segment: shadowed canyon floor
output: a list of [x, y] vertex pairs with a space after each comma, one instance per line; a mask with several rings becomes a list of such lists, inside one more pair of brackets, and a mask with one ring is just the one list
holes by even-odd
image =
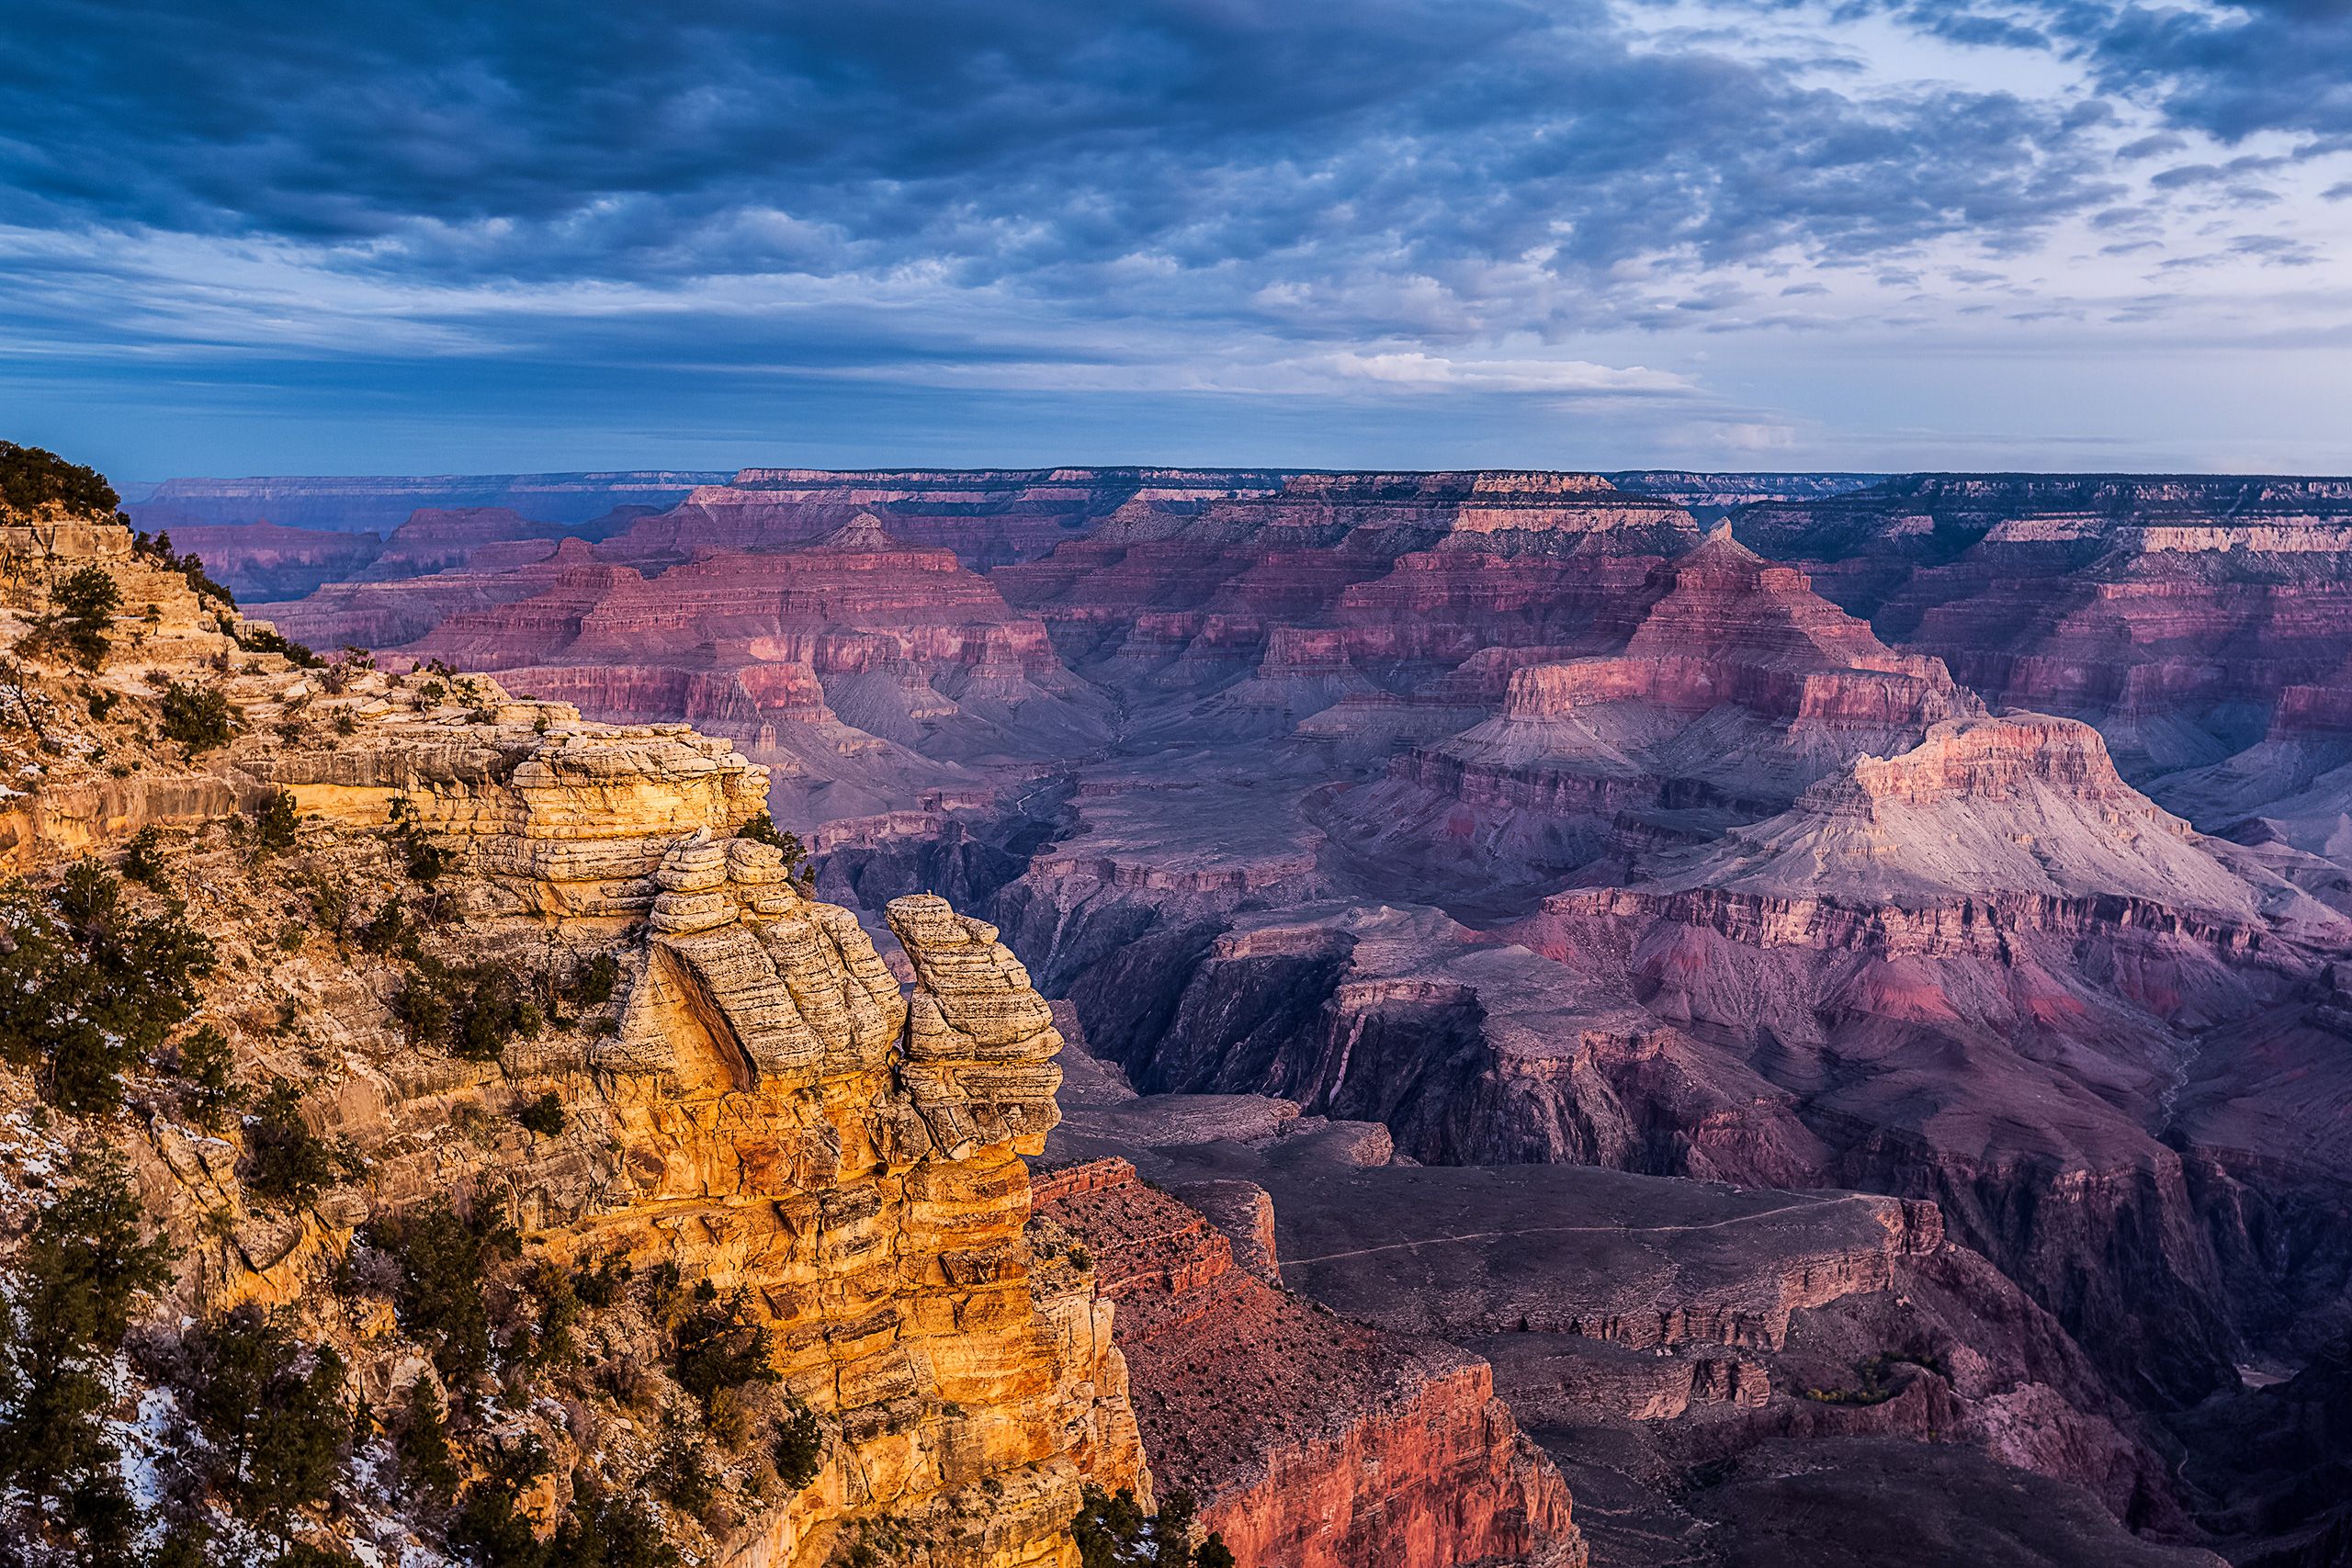
[[1156, 1181], [1250, 1182], [1269, 1192], [1283, 1285], [1347, 1316], [1484, 1359], [1498, 1395], [1567, 1474], [1597, 1562], [1781, 1561], [1785, 1511], [1815, 1522], [1823, 1562], [1862, 1550], [1891, 1499], [1916, 1509], [1920, 1561], [2191, 1562], [2199, 1540], [2243, 1562], [2322, 1563], [2336, 1505], [2289, 1466], [2250, 1474], [2227, 1437], [2288, 1403], [2265, 1382], [2334, 1365], [2352, 1332], [2352, 492], [2341, 480], [1107, 470], [863, 475], [763, 469], [588, 528], [486, 518], [469, 553], [462, 522], [422, 513], [373, 555], [251, 532], [243, 570], [345, 574], [262, 612], [302, 639], [496, 671], [510, 688], [618, 723], [692, 720], [768, 769], [775, 816], [811, 836], [821, 893], [865, 910], [929, 889], [989, 919], [1111, 1071], [1101, 1104], [1070, 1102], [1058, 1156], [1127, 1156]]

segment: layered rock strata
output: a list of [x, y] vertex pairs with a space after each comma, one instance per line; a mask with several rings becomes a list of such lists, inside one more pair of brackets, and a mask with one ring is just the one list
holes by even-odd
[[[1080, 1482], [1151, 1495], [1106, 1301], [1088, 1270], [1032, 1251], [1026, 1153], [1053, 1127], [1057, 1033], [1021, 969], [986, 927], [927, 898], [899, 899], [890, 917], [918, 981], [906, 996], [852, 914], [798, 892], [772, 847], [697, 830], [665, 838], [634, 940], [602, 920], [562, 924], [563, 952], [617, 953], [624, 993], [610, 1036], [561, 1035], [513, 1044], [497, 1064], [420, 1063], [397, 1039], [346, 1027], [334, 1068], [310, 1077], [321, 1133], [347, 1139], [368, 1175], [316, 1204], [288, 1233], [261, 1206], [198, 1262], [212, 1305], [245, 1299], [300, 1303], [357, 1227], [455, 1191], [515, 1214], [528, 1252], [568, 1267], [618, 1258], [748, 1294], [772, 1332], [784, 1390], [819, 1414], [826, 1435], [821, 1469], [811, 1484], [712, 1538], [717, 1560], [742, 1566], [814, 1564], [846, 1548], [858, 1520], [881, 1521], [939, 1563], [1070, 1567]], [[551, 1092], [564, 1107], [565, 1134], [503, 1146], [435, 1135], [458, 1101], [512, 1094], [521, 1102]], [[158, 1179], [195, 1213], [252, 1204], [185, 1134], [154, 1128]], [[492, 917], [477, 917], [473, 953], [526, 965], [537, 943]], [[696, 787], [651, 775], [643, 793]], [[302, 987], [312, 960], [284, 976]]]
[[1136, 1407], [1159, 1485], [1194, 1493], [1204, 1527], [1220, 1533], [1238, 1562], [1333, 1568], [1377, 1560], [1419, 1568], [1508, 1561], [1578, 1568], [1587, 1559], [1555, 1470], [1519, 1433], [1483, 1362], [1436, 1342], [1384, 1333], [1325, 1314], [1236, 1264], [1231, 1243], [1199, 1211], [1141, 1184], [1128, 1162], [1114, 1159], [1067, 1168], [1038, 1179], [1038, 1210], [1079, 1238], [1095, 1260], [1100, 1291], [1119, 1305], [1121, 1342], [1134, 1372]]
[[1853, 758], [1907, 749], [1934, 723], [1983, 711], [1936, 660], [1890, 651], [1860, 623], [1813, 594], [1803, 574], [1764, 561], [1720, 531], [1695, 549], [1653, 570], [1641, 594], [1596, 633], [1613, 649], [1565, 661], [1482, 660], [1481, 671], [1507, 676], [1500, 713], [1440, 743], [1405, 750], [1380, 783], [1336, 800], [1333, 816], [1354, 828], [1372, 852], [1427, 860], [1433, 840], [1457, 860], [1464, 846], [1512, 876], [1555, 874], [1607, 855], [1700, 838], [1770, 814]]

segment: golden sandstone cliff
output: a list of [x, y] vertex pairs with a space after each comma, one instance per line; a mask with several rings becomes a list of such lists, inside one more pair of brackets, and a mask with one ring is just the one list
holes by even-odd
[[[18, 640], [56, 624], [56, 583], [92, 564], [111, 574], [125, 606], [95, 661], [11, 663], [19, 724], [0, 741], [21, 788], [0, 802], [0, 828], [36, 901], [77, 855], [119, 866], [124, 918], [185, 920], [208, 950], [189, 1017], [171, 1045], [126, 1069], [119, 1111], [52, 1117], [38, 1073], [0, 1072], [0, 1122], [18, 1169], [86, 1168], [107, 1145], [123, 1150], [149, 1222], [178, 1248], [164, 1309], [131, 1342], [109, 1424], [149, 1541], [195, 1518], [231, 1550], [300, 1542], [329, 1562], [544, 1563], [616, 1496], [639, 1508], [685, 1560], [754, 1568], [904, 1562], [940, 1568], [1078, 1568], [1072, 1524], [1090, 1488], [1154, 1499], [1109, 1295], [1084, 1245], [1034, 1205], [1028, 1166], [1058, 1120], [1053, 1017], [994, 929], [927, 895], [892, 900], [881, 944], [853, 911], [809, 897], [787, 846], [741, 831], [764, 816], [765, 770], [681, 725], [605, 727], [444, 669], [386, 671], [361, 657], [323, 664], [210, 597], [186, 564], [98, 525], [17, 539]], [[352, 1423], [331, 1475], [261, 1526], [243, 1462], [229, 1479], [198, 1464], [216, 1324], [266, 1322], [295, 1368], [334, 1369]], [[1557, 1476], [1535, 1472], [1480, 1374], [1446, 1368], [1474, 1395], [1409, 1414], [1453, 1472], [1493, 1461], [1572, 1543]], [[1488, 1527], [1455, 1552], [1423, 1497], [1413, 1562], [1442, 1565], [1550, 1535]], [[1376, 1519], [1346, 1495], [1378, 1475], [1324, 1462], [1313, 1507]], [[1255, 1529], [1269, 1549], [1313, 1538], [1315, 1518], [1260, 1498]], [[6, 1233], [38, 1232], [41, 1203], [9, 1187]], [[216, 728], [199, 736], [186, 716], [196, 693], [217, 694]], [[453, 1457], [436, 1482], [426, 1444], [445, 1415]], [[226, 1042], [226, 1066], [198, 1067], [203, 1032]], [[1329, 1562], [1374, 1561], [1361, 1530]], [[1352, 1452], [1342, 1411], [1325, 1447]]]

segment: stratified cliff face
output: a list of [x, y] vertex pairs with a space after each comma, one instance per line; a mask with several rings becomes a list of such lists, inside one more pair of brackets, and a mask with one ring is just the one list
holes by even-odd
[[2348, 758], [2340, 738], [2352, 607], [2344, 585], [2352, 547], [2352, 481], [2276, 478], [1917, 477], [1834, 498], [1744, 509], [1735, 520], [1743, 538], [1776, 556], [1804, 561], [1834, 598], [1871, 618], [1890, 641], [1939, 657], [1990, 702], [2072, 716], [2098, 726], [2127, 776], [2208, 830], [2247, 840], [2280, 842], [2346, 863], [2341, 827], [2352, 798], [2337, 771]]
[[944, 548], [912, 547], [890, 536], [872, 513], [863, 513], [812, 542], [784, 551], [708, 554], [649, 579], [633, 567], [607, 563], [579, 540], [567, 541], [543, 559], [509, 570], [442, 572], [398, 582], [332, 590], [279, 614], [289, 632], [330, 642], [356, 640], [371, 628], [419, 633], [400, 639], [407, 655], [497, 671], [513, 689], [571, 704], [602, 721], [684, 718], [738, 743], [778, 776], [777, 815], [792, 820], [851, 815], [915, 801], [922, 789], [977, 784], [958, 764], [965, 759], [1053, 755], [1102, 742], [1110, 703], [1060, 664], [1040, 623], [1012, 612], [996, 591]]
[[[1618, 884], [1558, 892], [1498, 939], [1435, 911], [1340, 899], [1331, 855], [1278, 912], [1250, 908], [1243, 866], [1219, 889], [1156, 870], [1151, 815], [1178, 802], [1230, 813], [1248, 791], [1129, 792], [1114, 811], [1079, 795], [1080, 826], [995, 897], [995, 912], [1141, 1089], [1280, 1094], [1315, 1113], [1385, 1122], [1421, 1162], [1582, 1161], [1761, 1185], [1861, 1187], [1938, 1199], [1956, 1229], [2084, 1337], [2110, 1376], [2191, 1401], [2226, 1380], [2244, 1341], [2284, 1330], [2283, 1298], [2334, 1319], [2334, 1246], [2256, 1264], [2246, 1193], [2275, 1192], [2299, 1234], [2328, 1208], [2330, 1151], [2295, 1140], [2297, 1176], [2253, 1164], [2283, 1111], [2268, 1086], [2281, 1058], [2317, 1064], [2313, 987], [2346, 936], [2343, 919], [2234, 845], [2202, 838], [2123, 784], [2088, 726], [2045, 716], [1938, 719], [1907, 751], [1854, 758], [1778, 815], [1711, 841], [1638, 856]], [[2207, 1142], [2187, 1156], [2155, 1130], [2177, 1114]], [[1251, 845], [1264, 818], [1219, 836], [1229, 855]]]
[[[1123, 512], [1045, 558], [992, 574], [1011, 602], [1041, 616], [1078, 668], [1100, 681], [1142, 692], [1224, 693], [1190, 713], [1187, 727], [1209, 735], [1280, 733], [1344, 696], [1399, 689], [1400, 678], [1430, 679], [1492, 644], [1542, 645], [1582, 633], [1616, 592], [1697, 537], [1689, 516], [1672, 504], [1619, 493], [1596, 476], [1569, 474], [1295, 475], [1277, 491], [1214, 502], [1192, 516]], [[1281, 641], [1283, 632], [1323, 627], [1302, 671], [1303, 645]], [[1341, 669], [1354, 676], [1351, 686], [1330, 683]]]
[[1651, 573], [1641, 591], [1602, 618], [1594, 640], [1611, 650], [1564, 661], [1531, 661], [1509, 670], [1499, 714], [1437, 744], [1406, 750], [1380, 784], [1340, 798], [1330, 814], [1379, 852], [1418, 862], [1463, 860], [1464, 848], [1508, 876], [1541, 880], [1615, 853], [1704, 836], [1784, 807], [1804, 789], [1856, 757], [1903, 750], [1937, 721], [1982, 710], [1936, 660], [1891, 652], [1861, 624], [1812, 593], [1802, 573], [1767, 563], [1721, 532]]
[[704, 485], [666, 513], [647, 519], [616, 542], [612, 558], [655, 569], [712, 552], [789, 548], [811, 542], [865, 513], [876, 513], [894, 536], [916, 545], [949, 549], [974, 570], [1034, 558], [1120, 512], [1180, 515], [1218, 500], [1274, 490], [1282, 476], [1263, 471], [1159, 468], [1078, 468], [951, 471], [916, 470], [834, 471], [748, 468], [728, 483]]
[[1131, 1164], [1114, 1158], [1064, 1168], [1037, 1180], [1038, 1210], [1079, 1238], [1094, 1258], [1100, 1292], [1118, 1305], [1119, 1340], [1134, 1373], [1135, 1404], [1158, 1484], [1194, 1494], [1204, 1527], [1220, 1534], [1239, 1562], [1338, 1568], [1376, 1561], [1417, 1568], [1501, 1562], [1580, 1568], [1587, 1559], [1558, 1472], [1519, 1431], [1484, 1362], [1434, 1340], [1384, 1332], [1332, 1316], [1274, 1285], [1270, 1228], [1250, 1269], [1237, 1265], [1232, 1241], [1185, 1201], [1140, 1183]]
[[[1023, 1161], [1054, 1122], [1056, 1033], [1021, 970], [984, 927], [933, 899], [899, 899], [889, 918], [919, 979], [907, 998], [851, 914], [797, 893], [773, 848], [685, 827], [758, 802], [757, 771], [696, 738], [558, 733], [500, 781], [435, 777], [437, 762], [399, 780], [413, 822], [471, 853], [491, 881], [569, 931], [641, 915], [646, 935], [619, 948], [627, 995], [609, 1039], [518, 1046], [487, 1076], [525, 1096], [555, 1091], [575, 1133], [516, 1163], [429, 1137], [468, 1080], [418, 1079], [393, 1061], [311, 1091], [324, 1102], [321, 1131], [348, 1135], [374, 1169], [286, 1256], [228, 1258], [214, 1298], [297, 1296], [314, 1262], [345, 1246], [349, 1225], [452, 1188], [494, 1193], [524, 1218], [526, 1247], [563, 1262], [616, 1256], [751, 1292], [776, 1333], [784, 1383], [838, 1433], [816, 1482], [781, 1508], [749, 1517], [716, 1545], [730, 1563], [820, 1562], [849, 1518], [883, 1517], [944, 1562], [1074, 1562], [1067, 1533], [1081, 1479], [1148, 1490], [1108, 1308], [1081, 1270], [1034, 1259], [1023, 1234], [1031, 1211]], [[296, 793], [347, 813], [371, 790], [329, 780]]]
[[[690, 720], [770, 772], [770, 803], [819, 850], [819, 886], [866, 908], [933, 888], [983, 917], [1146, 1094], [1224, 1094], [1368, 1126], [1423, 1165], [1576, 1164], [1782, 1190], [1833, 1186], [1927, 1201], [2041, 1314], [2032, 1333], [2073, 1337], [2108, 1391], [2145, 1412], [2231, 1399], [2238, 1363], [2292, 1368], [2350, 1328], [2346, 1026], [2352, 1006], [2352, 672], [2339, 597], [2352, 506], [2341, 481], [2040, 476], [1789, 477], [1069, 472], [846, 474], [752, 472], [596, 543], [513, 540], [409, 581], [332, 585], [279, 616], [296, 634], [502, 667], [511, 689], [573, 705], [627, 732], [563, 724], [570, 766], [616, 750], [695, 746], [648, 721]], [[2084, 1484], [2136, 1524], [2158, 1513], [2088, 1426], [2045, 1455], [2013, 1438], [2044, 1398], [1953, 1369], [1851, 1417], [1792, 1404], [1781, 1437], [1905, 1438], [1972, 1422], [1991, 1453]], [[1660, 1372], [1626, 1352], [1575, 1376], [1747, 1414], [1756, 1374], [1712, 1350]], [[510, 765], [487, 728], [400, 786], [451, 832]], [[215, 771], [173, 768], [148, 782], [73, 774], [112, 821], [249, 788]], [[485, 908], [594, 908], [606, 885], [541, 877], [483, 829]], [[660, 857], [628, 851], [611, 896], [650, 901]], [[338, 767], [372, 770], [377, 720], [361, 715]], [[1722, 1497], [1790, 1495], [1779, 1460]], [[1728, 513], [1732, 537], [1707, 538], [1689, 509]], [[2006, 1286], [1910, 1278], [1990, 1303]]]
[[[726, 1469], [715, 1500], [672, 1504], [664, 1529], [704, 1560], [750, 1568], [814, 1568], [876, 1529], [931, 1563], [1073, 1568], [1081, 1483], [1151, 1495], [1112, 1322], [1091, 1269], [1033, 1249], [1027, 1168], [1056, 1120], [1057, 1032], [1025, 973], [988, 927], [926, 896], [895, 899], [886, 916], [913, 982], [904, 990], [853, 913], [806, 896], [776, 847], [732, 836], [766, 799], [763, 770], [684, 725], [610, 729], [560, 705], [513, 700], [488, 680], [303, 668], [237, 647], [260, 628], [199, 609], [177, 575], [132, 557], [121, 529], [43, 538], [53, 557], [96, 563], [164, 607], [137, 652], [90, 672], [118, 695], [85, 737], [41, 685], [27, 686], [72, 774], [156, 748], [139, 727], [167, 682], [219, 693], [236, 734], [202, 742], [218, 795], [149, 789], [128, 822], [106, 810], [53, 832], [88, 795], [11, 793], [8, 816], [28, 871], [46, 883], [73, 847], [114, 854], [130, 825], [159, 829], [145, 899], [173, 896], [218, 958], [198, 1017], [229, 1042], [231, 1081], [281, 1082], [300, 1112], [193, 1122], [173, 1080], [139, 1063], [138, 1113], [72, 1135], [129, 1147], [151, 1216], [181, 1247], [175, 1306], [209, 1318], [247, 1302], [340, 1355], [364, 1406], [389, 1422], [442, 1380], [455, 1418], [480, 1394], [365, 1279], [380, 1277], [403, 1225], [452, 1202], [478, 1226], [511, 1223], [521, 1261], [431, 1307], [491, 1312], [476, 1375], [517, 1380], [492, 1393], [507, 1409], [467, 1429], [486, 1454], [532, 1443], [550, 1465], [525, 1505], [542, 1534], [576, 1502], [575, 1482], [628, 1493], [666, 1452], [719, 1443]], [[653, 1402], [679, 1302], [734, 1303], [768, 1338], [729, 1400], [764, 1386], [815, 1415], [813, 1474], [780, 1483], [743, 1444], [763, 1405]], [[444, 1515], [402, 1515], [362, 1479], [333, 1483], [348, 1507], [297, 1521], [305, 1534], [435, 1562]], [[330, 1166], [290, 1190], [257, 1175], [264, 1138], [316, 1139]], [[555, 1349], [547, 1281], [595, 1276], [606, 1292]], [[165, 1472], [187, 1461], [163, 1435], [125, 1428]], [[259, 840], [238, 807], [289, 811]], [[16, 1117], [27, 1088], [13, 1070], [0, 1086]], [[589, 1368], [626, 1362], [641, 1370], [602, 1382]]]
[[375, 533], [295, 528], [266, 523], [184, 525], [168, 530], [174, 550], [195, 554], [205, 562], [208, 572], [243, 601], [294, 600], [314, 592], [325, 583], [355, 577], [383, 550], [383, 539]]

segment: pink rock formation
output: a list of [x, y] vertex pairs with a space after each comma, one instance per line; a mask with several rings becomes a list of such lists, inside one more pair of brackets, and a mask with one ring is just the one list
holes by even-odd
[[1106, 1159], [1039, 1177], [1033, 1189], [1035, 1208], [1079, 1238], [1095, 1265], [1097, 1293], [1116, 1303], [1115, 1337], [1127, 1360], [1133, 1400], [1157, 1488], [1194, 1494], [1204, 1529], [1219, 1533], [1240, 1563], [1347, 1568], [1375, 1559], [1405, 1568], [1445, 1568], [1493, 1562], [1582, 1568], [1587, 1557], [1556, 1470], [1518, 1430], [1483, 1361], [1433, 1340], [1382, 1332], [1329, 1315], [1235, 1265], [1231, 1243], [1197, 1211], [1141, 1183], [1126, 1161]]

